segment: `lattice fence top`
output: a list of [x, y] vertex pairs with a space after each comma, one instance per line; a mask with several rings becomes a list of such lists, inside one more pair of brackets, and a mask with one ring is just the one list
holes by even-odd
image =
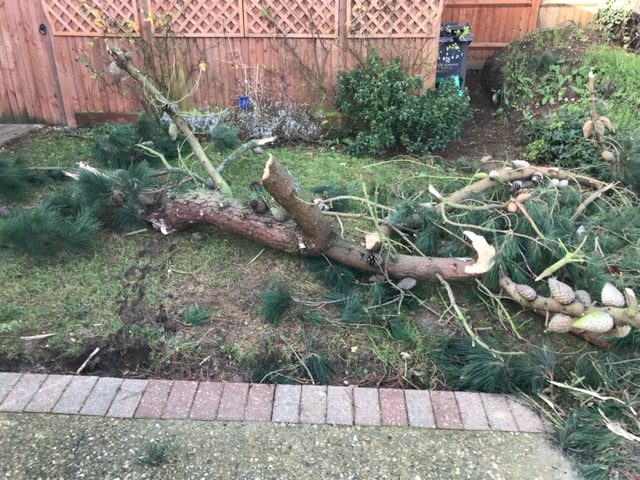
[[429, 38], [438, 36], [440, 16], [443, 5], [442, 0], [427, 1], [423, 0], [348, 0], [348, 19], [347, 28], [349, 37], [388, 38], [411, 38], [424, 37]]
[[42, 0], [42, 5], [51, 26], [53, 35], [66, 36], [118, 36], [124, 33], [139, 37], [139, 29], [138, 4], [137, 0]]
[[150, 0], [150, 5], [153, 17], [154, 34], [160, 35], [166, 32], [166, 27], [170, 27], [170, 31], [180, 36], [193, 37], [205, 37], [228, 36], [237, 37], [244, 36], [242, 0]]
[[294, 38], [304, 38], [315, 37], [326, 38], [338, 36], [338, 0], [244, 0], [245, 18], [245, 35], [249, 37], [270, 37], [283, 35]]

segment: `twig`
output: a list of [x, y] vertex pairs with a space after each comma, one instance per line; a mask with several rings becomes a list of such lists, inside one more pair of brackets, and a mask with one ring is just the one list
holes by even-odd
[[497, 351], [488, 346], [473, 330], [470, 326], [464, 314], [457, 304], [452, 290], [448, 282], [442, 278], [441, 274], [436, 274], [436, 277], [445, 288], [446, 289], [449, 300], [457, 318], [462, 324], [465, 330], [471, 338], [473, 343], [476, 343], [494, 355], [519, 355], [523, 352], [505, 352]]
[[218, 173], [221, 173], [229, 162], [233, 161], [236, 158], [241, 154], [248, 150], [257, 146], [261, 146], [275, 141], [277, 137], [273, 136], [271, 137], [267, 137], [260, 139], [254, 139], [247, 142], [242, 145], [235, 150], [224, 159], [217, 168]]
[[46, 333], [48, 334], [43, 334], [28, 336], [21, 336], [20, 339], [29, 341], [30, 340], [37, 340], [41, 339], [48, 338], [55, 335], [55, 333]]
[[565, 255], [559, 260], [547, 268], [539, 275], [534, 279], [537, 282], [551, 275], [561, 268], [571, 263], [584, 263], [587, 259], [580, 251], [586, 242], [588, 237], [585, 237], [579, 246], [572, 252], [569, 251], [561, 240], [558, 241], [561, 247], [565, 251]]
[[557, 382], [549, 379], [549, 383], [555, 386], [563, 388], [574, 391], [580, 393], [585, 394], [603, 401], [612, 400], [626, 406], [627, 404], [623, 401], [615, 397], [603, 396], [596, 392], [595, 391], [574, 387], [562, 382]]
[[78, 369], [76, 372], [77, 376], [78, 375], [82, 372], [91, 360], [94, 357], [99, 353], [100, 349], [99, 347], [96, 347], [94, 351], [92, 352]]
[[141, 229], [126, 233], [124, 236], [132, 236], [144, 233], [148, 231], [148, 229], [146, 228], [142, 228], [144, 229]]
[[589, 205], [604, 194], [604, 193], [613, 188], [617, 185], [617, 181], [616, 183], [607, 184], [594, 192], [582, 202], [577, 208], [574, 214], [570, 218], [571, 222], [572, 221], [576, 220], [584, 211]]
[[163, 164], [167, 170], [171, 171], [173, 168], [168, 162], [166, 159], [165, 155], [141, 143], [137, 143], [136, 147], [142, 149], [148, 153], [160, 159]]
[[264, 253], [265, 249], [264, 247], [263, 249], [261, 249], [259, 253], [252, 258], [248, 263], [247, 265], [249, 265], [256, 261], [263, 253]]
[[468, 322], [462, 311], [457, 304], [455, 297], [451, 288], [448, 282], [444, 280], [440, 274], [436, 274], [436, 277], [445, 288], [451, 304], [458, 319], [462, 324], [466, 332], [470, 335], [473, 343], [477, 343], [487, 350], [492, 352], [492, 349], [477, 336], [468, 323]]
[[107, 52], [112, 56], [119, 67], [124, 70], [147, 91], [160, 104], [162, 108], [176, 125], [181, 133], [184, 135], [198, 161], [213, 183], [213, 185], [227, 195], [231, 195], [231, 190], [228, 184], [212, 165], [204, 150], [184, 119], [177, 114], [177, 104], [166, 98], [148, 77], [130, 63], [131, 54], [120, 51], [119, 47], [112, 43], [107, 43]]
[[311, 373], [306, 364], [300, 356], [289, 342], [283, 337], [281, 337], [282, 341], [284, 341], [290, 349], [299, 362], [303, 367], [309, 376], [310, 379], [312, 384], [315, 384], [315, 381]]

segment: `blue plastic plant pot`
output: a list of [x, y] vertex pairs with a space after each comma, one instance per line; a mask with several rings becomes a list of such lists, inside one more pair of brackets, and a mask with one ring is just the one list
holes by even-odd
[[237, 99], [237, 106], [239, 110], [248, 110], [250, 107], [250, 100], [248, 96], [238, 96]]

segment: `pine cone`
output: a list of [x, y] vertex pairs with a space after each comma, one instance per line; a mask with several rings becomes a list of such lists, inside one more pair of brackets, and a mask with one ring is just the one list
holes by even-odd
[[370, 251], [365, 252], [367, 253], [362, 254], [362, 258], [364, 262], [368, 264], [369, 266], [374, 267], [380, 266], [382, 263], [382, 257], [378, 254], [374, 252]]
[[566, 305], [572, 303], [575, 299], [575, 294], [572, 288], [568, 285], [552, 277], [548, 282], [552, 298], [556, 300], [560, 303]]
[[264, 200], [258, 199], [252, 199], [250, 202], [250, 206], [253, 211], [258, 214], [263, 214], [267, 212], [268, 210], [268, 206]]
[[516, 285], [515, 290], [521, 297], [528, 301], [534, 301], [537, 296], [537, 292], [532, 287], [522, 284], [518, 284], [520, 285]]

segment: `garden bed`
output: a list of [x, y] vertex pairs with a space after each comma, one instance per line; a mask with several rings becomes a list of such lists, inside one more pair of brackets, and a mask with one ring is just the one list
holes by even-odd
[[[334, 232], [360, 246], [379, 212], [405, 212], [402, 241], [390, 246], [410, 252], [456, 259], [476, 255], [462, 240], [462, 228], [478, 228], [498, 248], [497, 261], [522, 283], [537, 284], [532, 302], [499, 290], [495, 267], [492, 280], [454, 284], [421, 282], [413, 289], [374, 279], [363, 268], [349, 268], [322, 255], [311, 259], [265, 248], [254, 242], [202, 225], [163, 236], [145, 224], [99, 230], [92, 243], [77, 254], [55, 252], [47, 258], [32, 258], [1, 247], [0, 370], [67, 373], [77, 372], [131, 377], [451, 389], [526, 393], [542, 400], [537, 405], [559, 428], [558, 439], [565, 448], [590, 452], [592, 476], [605, 475], [617, 461], [630, 471], [637, 467], [629, 437], [604, 425], [601, 418], [614, 419], [636, 434], [626, 408], [638, 400], [629, 385], [637, 385], [639, 373], [631, 357], [639, 345], [637, 331], [620, 340], [573, 330], [578, 336], [545, 332], [544, 318], [530, 312], [546, 300], [546, 280], [542, 284], [533, 278], [550, 266], [575, 287], [599, 292], [606, 280], [631, 288], [637, 285], [637, 198], [633, 192], [580, 176], [586, 170], [600, 176], [597, 154], [588, 164], [564, 165], [581, 168], [580, 173], [567, 173], [561, 190], [557, 170], [543, 166], [536, 182], [532, 174], [510, 183], [497, 181], [495, 191], [479, 189], [451, 207], [450, 218], [429, 217], [433, 200], [456, 193], [467, 186], [514, 173], [502, 167], [526, 154], [533, 161], [551, 162], [558, 157], [541, 158], [542, 147], [558, 147], [530, 124], [557, 125], [544, 117], [551, 106], [539, 107], [549, 84], [555, 87], [554, 98], [580, 80], [569, 76], [556, 85], [544, 71], [540, 79], [515, 92], [532, 100], [532, 109], [504, 104], [499, 115], [476, 73], [467, 77], [474, 117], [463, 126], [461, 136], [436, 156], [351, 157], [339, 141], [245, 152], [227, 165], [223, 174], [236, 199], [250, 205], [266, 194], [259, 187], [266, 161], [272, 153], [304, 190], [322, 198], [347, 195], [350, 203], [341, 216], [327, 217]], [[60, 176], [60, 170], [72, 171], [77, 160], [108, 170], [96, 155], [94, 140], [105, 149], [111, 148], [104, 135], [115, 131], [99, 127], [74, 131], [54, 129], [9, 147], [9, 153], [22, 156], [35, 175], [27, 196], [2, 208], [31, 207], [48, 195], [68, 192], [73, 181]], [[553, 55], [571, 50], [597, 64], [604, 80], [621, 52], [608, 49], [559, 47], [567, 39], [585, 43], [584, 36], [545, 35], [546, 41], [524, 40], [544, 51], [554, 44]], [[614, 124], [628, 118], [628, 109], [610, 88], [609, 96]], [[573, 146], [595, 148], [570, 124], [559, 122]], [[194, 157], [178, 159], [187, 172], [204, 175]], [[431, 243], [428, 229], [410, 224], [417, 218], [444, 232]], [[585, 245], [573, 215], [596, 241]], [[589, 106], [583, 95], [560, 103]], [[217, 163], [223, 158], [209, 145], [206, 153]], [[374, 251], [362, 261], [371, 267], [378, 261]], [[185, 194], [178, 184], [168, 198]], [[605, 443], [584, 446], [595, 435]], [[632, 89], [633, 77], [616, 85]], [[123, 195], [114, 188], [108, 194], [120, 201]], [[572, 67], [574, 60], [549, 64]], [[191, 193], [195, 199], [206, 190], [201, 187]], [[557, 301], [554, 312], [569, 310]], [[95, 184], [106, 175], [93, 172]], [[523, 178], [531, 191], [522, 194]], [[573, 120], [585, 120], [576, 109]], [[613, 333], [612, 323], [600, 332]]]

